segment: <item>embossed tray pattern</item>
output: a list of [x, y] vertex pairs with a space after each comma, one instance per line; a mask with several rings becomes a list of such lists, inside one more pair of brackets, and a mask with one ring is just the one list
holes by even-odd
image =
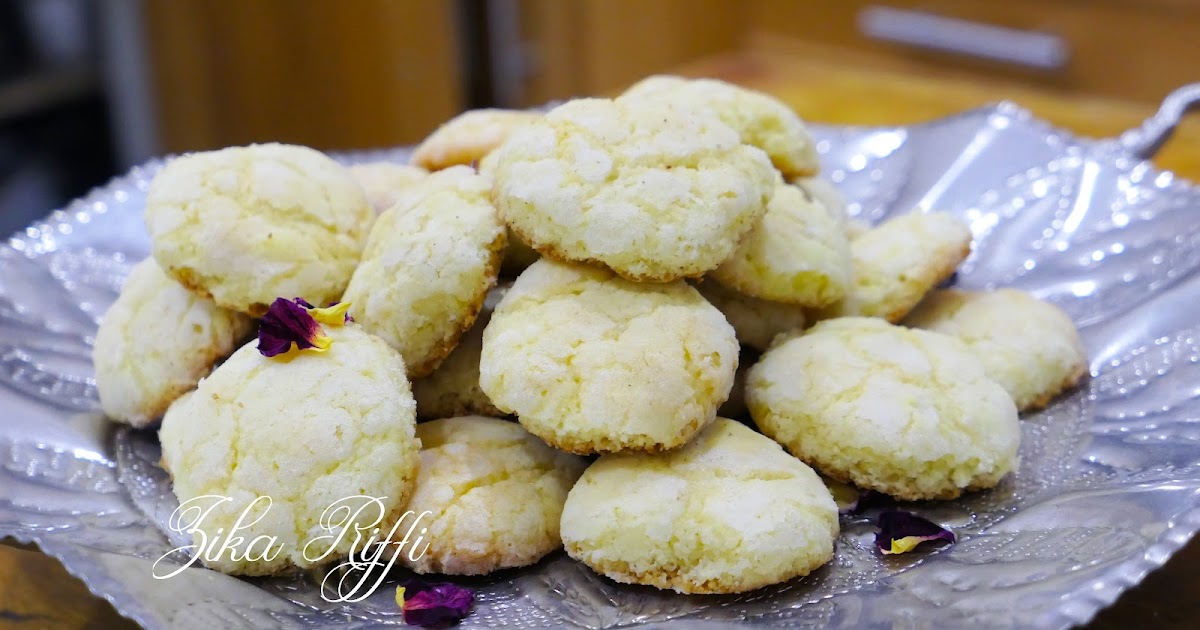
[[[531, 568], [465, 582], [478, 589], [477, 606], [463, 627], [612, 627], [643, 624], [697, 627], [734, 625], [852, 627], [1065, 627], [1086, 621], [1184, 544], [1200, 526], [1200, 277], [1200, 191], [1134, 156], [1126, 142], [1080, 140], [1048, 127], [1013, 105], [1003, 104], [920, 126], [879, 129], [815, 127], [826, 174], [852, 199], [851, 212], [874, 222], [909, 209], [953, 211], [968, 220], [976, 236], [974, 250], [956, 278], [962, 288], [1016, 286], [1061, 305], [1079, 324], [1090, 358], [1090, 378], [1045, 411], [1024, 418], [1021, 469], [997, 489], [952, 502], [912, 505], [913, 510], [954, 527], [960, 542], [939, 550], [884, 559], [872, 550], [873, 527], [864, 519], [845, 520], [834, 563], [805, 578], [738, 596], [689, 597], [612, 583], [558, 553]], [[152, 580], [150, 565], [182, 542], [169, 538], [163, 525], [174, 506], [154, 433], [114, 427], [98, 415], [89, 354], [96, 326], [132, 264], [149, 253], [140, 213], [147, 185], [162, 163], [153, 160], [10, 238], [0, 251], [0, 534], [36, 543], [124, 613], [148, 628], [316, 627], [367, 628], [402, 624], [389, 587], [358, 603], [334, 605], [321, 599], [313, 578], [240, 580], [194, 567], [167, 581]], [[406, 158], [400, 150], [344, 155], [345, 161]]]

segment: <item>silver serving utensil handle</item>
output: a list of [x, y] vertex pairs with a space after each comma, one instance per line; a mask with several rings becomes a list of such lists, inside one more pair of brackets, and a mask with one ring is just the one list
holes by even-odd
[[1178, 88], [1167, 96], [1156, 113], [1145, 120], [1140, 127], [1126, 131], [1120, 137], [1118, 142], [1127, 152], [1140, 159], [1151, 159], [1168, 140], [1183, 117], [1189, 110], [1200, 106], [1200, 83], [1193, 83]]

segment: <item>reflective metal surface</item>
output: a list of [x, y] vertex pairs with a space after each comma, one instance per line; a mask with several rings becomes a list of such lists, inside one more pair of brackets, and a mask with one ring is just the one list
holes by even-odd
[[[1050, 128], [1013, 105], [998, 105], [925, 125], [892, 129], [815, 128], [827, 173], [853, 201], [852, 211], [872, 221], [911, 210], [945, 210], [966, 217], [977, 238], [957, 281], [963, 287], [1017, 286], [1059, 304], [1077, 320], [1091, 358], [1090, 379], [1046, 410], [1024, 419], [1021, 469], [997, 489], [948, 503], [916, 504], [911, 509], [953, 527], [960, 541], [945, 549], [884, 558], [872, 550], [873, 527], [864, 519], [844, 521], [835, 562], [807, 577], [739, 596], [688, 596], [614, 584], [557, 553], [535, 567], [464, 582], [478, 589], [477, 607], [463, 627], [609, 627], [644, 624], [696, 627], [746, 623], [765, 626], [1064, 627], [1084, 621], [1165, 560], [1200, 528], [1200, 249], [1200, 190], [1135, 158], [1121, 141], [1085, 142]], [[334, 605], [321, 600], [313, 578], [241, 580], [194, 567], [167, 581], [152, 580], [150, 565], [174, 546], [162, 525], [174, 506], [153, 433], [116, 428], [98, 416], [89, 355], [98, 318], [112, 301], [131, 264], [149, 253], [140, 213], [147, 185], [162, 163], [155, 160], [17, 234], [0, 249], [0, 395], [5, 417], [0, 434], [0, 534], [36, 542], [125, 614], [149, 628], [330, 627], [367, 628], [401, 623], [389, 587], [358, 604]], [[371, 154], [403, 160], [404, 150]]]

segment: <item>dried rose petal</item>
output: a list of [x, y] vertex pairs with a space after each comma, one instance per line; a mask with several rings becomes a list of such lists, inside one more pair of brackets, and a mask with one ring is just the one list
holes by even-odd
[[291, 301], [283, 298], [276, 298], [260, 322], [258, 338], [258, 349], [265, 357], [273, 357], [288, 352], [294, 347], [300, 350], [311, 349], [317, 351], [324, 351], [332, 343], [306, 308], [301, 304], [302, 300]]
[[876, 536], [875, 543], [880, 552], [886, 555], [905, 553], [926, 542], [938, 541], [944, 543], [953, 543], [956, 538], [952, 532], [927, 519], [908, 512], [900, 511], [888, 511], [880, 514], [878, 524], [880, 531]]
[[442, 626], [458, 622], [469, 614], [475, 596], [470, 590], [450, 583], [441, 583], [427, 584], [410, 579], [398, 587], [396, 598], [402, 609], [405, 623], [426, 627]]

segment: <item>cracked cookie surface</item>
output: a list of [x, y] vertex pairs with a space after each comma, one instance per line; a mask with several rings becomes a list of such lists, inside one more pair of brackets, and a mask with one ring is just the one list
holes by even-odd
[[429, 547], [416, 562], [401, 553], [401, 563], [419, 573], [440, 573], [454, 575], [482, 575], [501, 569], [530, 565], [562, 546], [559, 531], [560, 516], [567, 494], [585, 468], [585, 459], [555, 450], [514, 422], [479, 416], [464, 416], [431, 421], [417, 425], [416, 433], [422, 444], [420, 469], [414, 491], [407, 508], [415, 514], [431, 513], [421, 521]]
[[855, 237], [850, 244], [853, 269], [853, 282], [847, 295], [841, 300], [814, 313], [818, 319], [852, 316], [879, 317], [893, 323], [899, 322], [917, 305], [926, 294], [952, 275], [957, 267], [970, 253], [972, 234], [963, 221], [947, 213], [923, 213], [914, 211], [889, 220]]
[[97, 331], [92, 353], [97, 391], [103, 411], [111, 419], [138, 427], [145, 427], [157, 421], [175, 399], [193, 388], [211, 369], [214, 363], [230, 354], [253, 330], [254, 324], [249, 316], [220, 307], [196, 295], [166, 276], [151, 257], [133, 266], [118, 298], [105, 314]]
[[376, 220], [361, 260], [341, 300], [350, 303], [352, 315], [367, 331], [379, 336], [403, 355], [411, 379], [429, 375], [455, 347], [463, 333], [472, 326], [488, 291], [495, 285], [507, 235], [489, 195], [491, 181], [462, 166], [436, 172], [404, 193], [400, 201]]
[[[345, 535], [334, 541], [321, 522], [327, 507], [356, 495], [380, 497], [382, 510], [366, 509], [352, 525], [370, 528], [370, 521], [381, 517], [384, 532], [401, 514], [417, 476], [419, 442], [415, 436], [415, 407], [401, 357], [382, 341], [353, 324], [323, 327], [333, 343], [323, 352], [300, 352], [294, 356], [268, 358], [261, 355], [253, 341], [243, 346], [189, 394], [175, 402], [166, 413], [159, 433], [165, 467], [172, 473], [174, 493], [181, 503], [211, 494], [231, 499], [212, 506], [193, 535], [194, 544], [222, 539], [221, 532], [230, 532], [241, 514], [258, 497], [270, 497], [270, 508], [249, 513], [261, 518], [239, 532], [238, 561], [223, 554], [218, 561], [206, 561], [204, 566], [233, 575], [275, 575], [297, 568], [312, 569], [346, 557], [356, 537]], [[283, 547], [272, 560], [240, 559], [251, 545], [259, 553], [264, 545], [253, 543], [258, 536], [274, 536]]]
[[374, 213], [363, 190], [346, 168], [316, 150], [291, 145], [267, 144], [188, 154], [170, 160], [152, 181], [146, 200], [145, 219], [151, 240], [153, 256], [166, 273], [185, 286], [229, 309], [261, 317], [276, 297], [300, 297], [321, 305], [337, 300], [345, 288], [362, 252]]
[[811, 200], [800, 188], [784, 183], [781, 178], [776, 184], [774, 194], [761, 221], [738, 246], [734, 253], [718, 267], [708, 274], [708, 278], [752, 297], [808, 307], [822, 307], [842, 299], [846, 294], [851, 278], [851, 260], [849, 246], [842, 226], [819, 201]]
[[1025, 292], [1013, 289], [1001, 289], [988, 292], [938, 290], [927, 296], [905, 321], [906, 325], [951, 335], [963, 341], [982, 362], [987, 373], [1010, 393], [1020, 410], [1040, 409], [1060, 393], [1076, 384], [1087, 370], [1087, 357], [1077, 330], [1068, 315], [1055, 305], [1040, 300]]
[[737, 593], [803, 576], [831, 560], [839, 527], [837, 508], [829, 491], [815, 472], [767, 438], [734, 421], [719, 417], [693, 440], [681, 448], [657, 455], [633, 454], [604, 455], [586, 470], [569, 494], [562, 514], [561, 535], [569, 555], [613, 580], [688, 593]]
[[710, 113], [680, 105], [651, 101], [628, 103], [603, 99], [578, 99], [555, 108], [542, 119], [515, 132], [494, 154], [495, 199], [502, 215], [513, 231], [538, 252], [557, 259], [603, 265], [631, 280], [664, 282], [683, 277], [696, 277], [721, 264], [764, 213], [774, 189], [775, 172], [764, 152], [741, 143], [736, 133]]
[[683, 104], [711, 111], [738, 133], [742, 142], [765, 151], [776, 168], [787, 177], [814, 175], [819, 171], [819, 161], [814, 142], [803, 122], [795, 112], [781, 101], [766, 94], [714, 79], [688, 79], [667, 75], [656, 75], [644, 79], [627, 90], [620, 98], [627, 101], [646, 100]]
[[541, 259], [526, 270], [500, 302], [484, 332], [480, 366], [480, 386], [496, 406], [507, 413], [517, 413], [521, 424], [556, 448], [582, 454], [628, 450], [657, 451], [677, 447], [714, 419], [717, 408], [728, 397], [738, 362], [738, 347], [734, 332], [720, 312], [683, 281], [668, 283], [632, 283], [602, 269]]
[[1017, 464], [1020, 430], [1015, 404], [1002, 387], [987, 376], [981, 363], [961, 341], [947, 335], [897, 326], [875, 318], [843, 318], [821, 322], [804, 334], [777, 342], [749, 372], [746, 389], [747, 405], [760, 431], [784, 445], [790, 452], [829, 477], [906, 500], [954, 499], [964, 491], [994, 487]]

